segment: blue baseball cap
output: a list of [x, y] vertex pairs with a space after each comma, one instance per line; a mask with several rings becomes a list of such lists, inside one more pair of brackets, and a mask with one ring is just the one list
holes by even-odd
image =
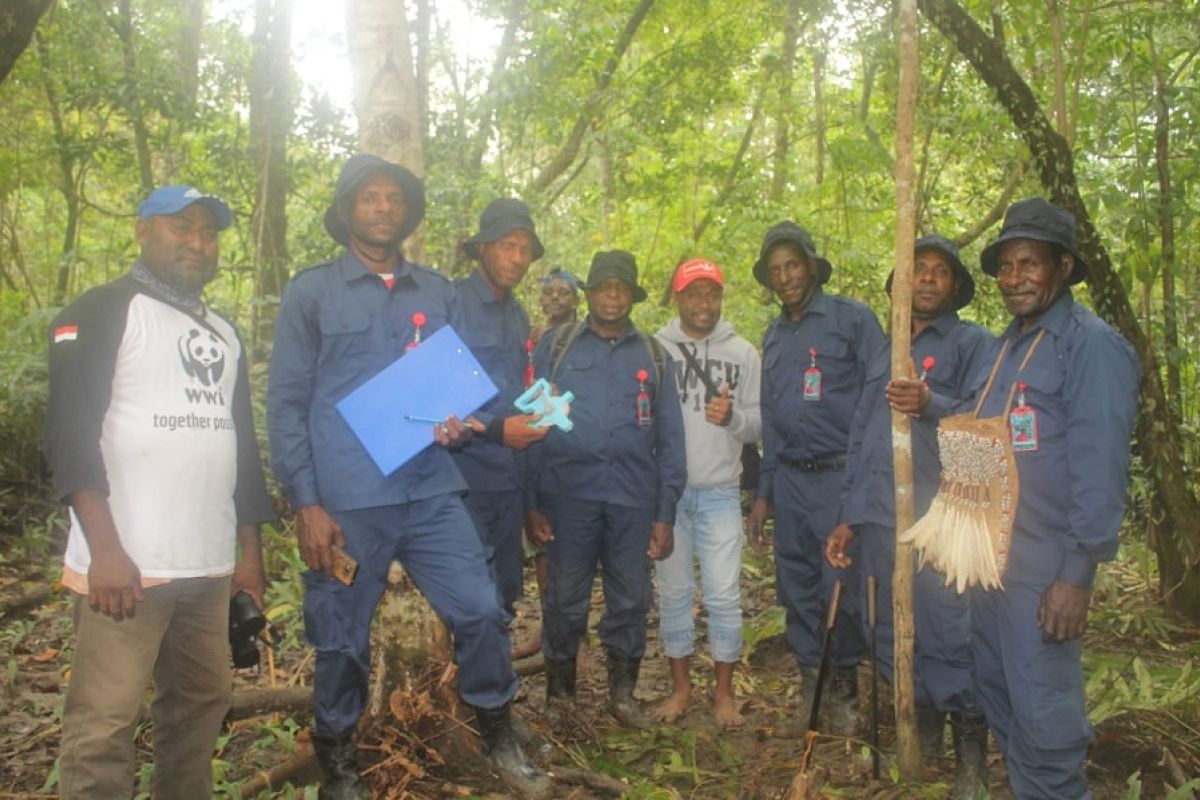
[[164, 186], [154, 190], [138, 207], [138, 217], [144, 220], [157, 215], [169, 216], [177, 214], [196, 202], [200, 203], [209, 209], [213, 216], [218, 231], [228, 228], [232, 222], [232, 213], [224, 201], [214, 195], [206, 194], [191, 186], [182, 184]]

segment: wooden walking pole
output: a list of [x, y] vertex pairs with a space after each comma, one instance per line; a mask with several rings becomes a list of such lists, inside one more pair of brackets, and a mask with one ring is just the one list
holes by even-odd
[[[916, 228], [913, 146], [918, 85], [917, 0], [898, 0], [898, 21], [899, 81], [897, 107], [895, 174], [897, 213], [891, 319], [891, 373], [894, 378], [913, 378], [911, 364], [911, 304]], [[894, 633], [894, 694], [897, 731], [897, 760], [902, 780], [919, 781], [923, 774], [915, 719], [913, 654], [914, 636], [913, 598], [913, 564], [911, 544], [897, 541], [893, 581]], [[909, 417], [892, 411], [892, 428], [897, 536], [911, 527], [914, 521], [912, 446]]]

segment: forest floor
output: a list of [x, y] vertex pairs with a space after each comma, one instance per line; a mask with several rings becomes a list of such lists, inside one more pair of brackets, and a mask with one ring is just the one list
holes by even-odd
[[[553, 740], [543, 721], [544, 677], [536, 671], [525, 678], [515, 708], [531, 730], [549, 741], [540, 758], [550, 771], [576, 776], [557, 784], [561, 798], [784, 798], [800, 762], [804, 723], [798, 719], [800, 680], [782, 635], [782, 616], [775, 604], [769, 560], [748, 553], [743, 583], [748, 655], [734, 677], [746, 723], [734, 731], [717, 730], [710, 711], [711, 663], [707, 658], [700, 612], [692, 707], [679, 722], [645, 731], [622, 730], [605, 714], [606, 680], [604, 659], [594, 635], [581, 652], [577, 719], [568, 735]], [[1120, 562], [1098, 582], [1087, 652], [1089, 710], [1099, 724], [1086, 769], [1095, 798], [1189, 798], [1191, 790], [1171, 791], [1200, 773], [1200, 680], [1190, 665], [1200, 654], [1200, 631], [1163, 616], [1135, 563]], [[0, 554], [0, 781], [0, 797], [55, 797], [61, 706], [72, 650], [70, 597], [60, 589], [25, 608], [11, 608], [12, 598], [55, 581], [58, 569], [49, 551], [32, 564], [11, 548]], [[376, 787], [376, 797], [499, 797], [496, 781], [469, 759], [446, 764], [402, 723], [381, 722], [360, 745], [360, 761]], [[819, 796], [843, 798], [938, 798], [947, 796], [954, 775], [948, 730], [946, 756], [927, 766], [922, 784], [901, 783], [891, 761], [894, 739], [890, 694], [884, 686], [879, 700], [883, 761], [880, 780], [872, 780], [866, 725], [857, 740], [821, 735], [812, 754], [816, 772], [824, 781]], [[247, 782], [306, 751], [309, 716], [303, 712], [265, 714], [231, 722], [218, 743], [216, 796], [317, 797], [310, 766], [275, 791], [255, 792]], [[312, 658], [300, 635], [299, 582], [293, 575], [272, 585], [267, 607], [280, 636], [272, 667], [237, 673], [236, 691], [311, 684]], [[670, 677], [656, 636], [658, 615], [651, 613], [649, 645], [636, 695], [650, 707], [669, 693]], [[513, 638], [520, 645], [538, 630], [535, 595], [522, 600]], [[992, 799], [1010, 798], [1003, 762], [992, 743], [988, 767]], [[139, 784], [145, 792], [151, 774], [149, 725], [138, 728]], [[860, 703], [865, 721], [869, 692], [868, 669], [860, 669]], [[580, 783], [580, 774], [605, 775], [607, 780]], [[596, 588], [593, 623], [603, 600]]]

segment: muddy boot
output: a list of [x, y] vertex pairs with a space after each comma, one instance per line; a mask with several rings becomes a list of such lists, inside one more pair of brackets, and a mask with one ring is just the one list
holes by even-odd
[[640, 668], [640, 658], [633, 658], [623, 654], [611, 647], [606, 647], [607, 664], [609, 684], [609, 701], [607, 707], [608, 712], [624, 726], [629, 728], [646, 729], [653, 726], [653, 720], [643, 711], [633, 695]]
[[357, 768], [357, 752], [352, 730], [338, 735], [324, 735], [313, 732], [311, 738], [322, 774], [322, 781], [318, 796], [319, 800], [369, 800], [371, 794], [368, 788], [360, 780]]
[[861, 723], [861, 716], [857, 710], [858, 691], [857, 666], [837, 667], [822, 707], [826, 709], [831, 733], [837, 736], [852, 737], [858, 734]]
[[917, 728], [921, 754], [924, 758], [930, 759], [942, 756], [944, 751], [944, 729], [946, 714], [933, 706], [917, 704], [916, 708]]
[[494, 709], [474, 708], [484, 745], [483, 752], [490, 766], [508, 788], [518, 797], [536, 800], [548, 800], [553, 790], [553, 785], [544, 773], [527, 759], [513, 731], [510, 702], [502, 706]]
[[954, 785], [950, 795], [951, 800], [977, 800], [988, 796], [986, 767], [988, 730], [984, 716], [980, 714], [955, 712], [950, 715], [955, 749], [956, 772]]
[[546, 716], [551, 730], [558, 734], [565, 730], [573, 714], [575, 706], [576, 678], [576, 658], [560, 660], [546, 658], [545, 662], [546, 682]]

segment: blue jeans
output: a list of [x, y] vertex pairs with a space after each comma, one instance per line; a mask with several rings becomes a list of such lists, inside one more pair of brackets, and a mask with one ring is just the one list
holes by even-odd
[[695, 591], [695, 562], [699, 563], [704, 605], [708, 614], [708, 640], [713, 661], [736, 662], [740, 658], [743, 644], [739, 581], [743, 540], [743, 529], [738, 486], [687, 488], [678, 503], [674, 535], [674, 550], [671, 556], [656, 565], [656, 579], [660, 609], [660, 635], [666, 655], [670, 658], [682, 658], [692, 655], [694, 626], [692, 603]]

